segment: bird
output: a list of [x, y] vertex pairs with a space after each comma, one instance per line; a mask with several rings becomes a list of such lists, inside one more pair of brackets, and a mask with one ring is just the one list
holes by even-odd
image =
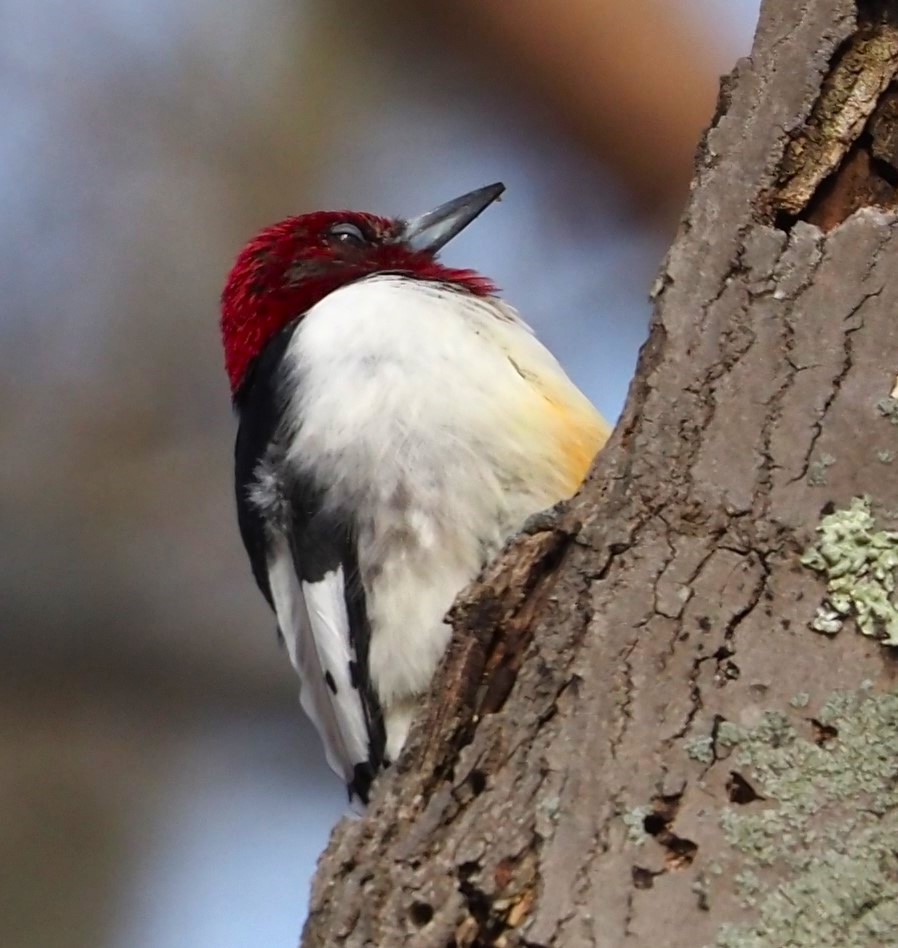
[[498, 182], [469, 192], [411, 220], [353, 211], [320, 211], [287, 218], [258, 232], [239, 252], [221, 295], [220, 329], [237, 426], [234, 463], [238, 525], [256, 583], [275, 615], [280, 637], [300, 678], [300, 704], [319, 732], [329, 766], [345, 781], [351, 803], [366, 807], [375, 777], [397, 759], [451, 634], [445, 617], [454, 599], [531, 516], [574, 495], [609, 434], [609, 425], [489, 279], [474, 270], [445, 266], [438, 252], [504, 193]]

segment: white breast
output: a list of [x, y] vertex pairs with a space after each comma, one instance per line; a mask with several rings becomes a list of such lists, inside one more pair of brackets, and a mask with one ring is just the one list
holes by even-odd
[[407, 715], [408, 700], [426, 687], [447, 643], [448, 630], [442, 620], [454, 597], [527, 516], [572, 493], [570, 472], [563, 469], [564, 427], [582, 416], [583, 426], [602, 424], [594, 410], [512, 310], [493, 298], [479, 298], [438, 284], [380, 275], [339, 289], [311, 309], [294, 335], [287, 356], [291, 395], [287, 415], [294, 425], [287, 461], [328, 484], [328, 504], [352, 511], [358, 528], [358, 557], [372, 631], [370, 661], [372, 680], [386, 709]]

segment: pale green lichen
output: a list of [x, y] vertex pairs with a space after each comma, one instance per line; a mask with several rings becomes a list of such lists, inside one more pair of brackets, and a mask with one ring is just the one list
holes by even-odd
[[728, 808], [720, 817], [725, 836], [739, 854], [733, 887], [743, 906], [756, 914], [752, 924], [722, 926], [715, 942], [716, 948], [868, 948], [895, 943], [898, 930], [898, 693], [876, 694], [869, 689], [835, 694], [819, 713], [820, 720], [838, 731], [823, 747], [799, 735], [782, 714], [768, 714], [757, 729], [743, 729], [733, 764], [743, 769], [763, 798], [754, 805]]
[[895, 455], [893, 451], [886, 449], [877, 452], [877, 458], [880, 463], [885, 464], [890, 464], [895, 460]]
[[807, 482], [812, 486], [822, 486], [826, 485], [826, 474], [827, 468], [835, 464], [837, 459], [828, 454], [823, 454], [819, 459], [810, 463], [808, 467]]
[[688, 740], [685, 744], [685, 749], [688, 756], [699, 763], [710, 764], [714, 761], [714, 741], [712, 737], [708, 736], [700, 736]]
[[728, 721], [722, 721], [717, 729], [716, 738], [717, 744], [723, 748], [732, 747], [739, 743], [742, 737], [742, 730], [736, 725]]
[[881, 399], [876, 403], [876, 407], [880, 414], [890, 420], [894, 425], [898, 426], [898, 399], [890, 396]]
[[846, 618], [853, 616], [863, 634], [883, 640], [884, 644], [898, 647], [898, 609], [892, 599], [895, 589], [895, 571], [898, 566], [898, 532], [876, 529], [869, 498], [854, 498], [848, 508], [837, 510], [825, 517], [817, 528], [818, 538], [816, 543], [804, 553], [800, 562], [826, 577], [827, 595], [811, 624], [814, 630], [828, 634], [837, 634]]
[[809, 703], [810, 699], [809, 693], [805, 692], [800, 692], [795, 694], [790, 701], [790, 705], [794, 708], [798, 709], [806, 707]]
[[633, 808], [623, 815], [622, 819], [627, 829], [627, 837], [630, 842], [636, 845], [640, 845], [644, 843], [649, 835], [645, 829], [645, 820], [651, 811], [649, 807], [642, 806], [638, 806]]
[[746, 905], [754, 905], [763, 888], [760, 876], [753, 870], [749, 868], [745, 868], [735, 875], [733, 880], [737, 893], [739, 893], [741, 901]]

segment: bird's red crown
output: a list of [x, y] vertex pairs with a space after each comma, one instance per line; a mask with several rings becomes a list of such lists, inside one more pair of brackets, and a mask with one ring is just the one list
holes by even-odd
[[[261, 231], [241, 251], [227, 280], [221, 303], [221, 329], [227, 370], [233, 395], [239, 394], [250, 367], [266, 345], [283, 327], [304, 315], [327, 294], [349, 283], [377, 273], [398, 273], [418, 279], [449, 283], [479, 296], [496, 292], [492, 282], [471, 270], [444, 267], [436, 258], [437, 250], [499, 194], [483, 204], [483, 194], [488, 188], [471, 194], [478, 195], [483, 206], [472, 213], [469, 194], [411, 222], [356, 212], [319, 212], [288, 218]], [[457, 209], [467, 200], [467, 219]], [[454, 206], [453, 217], [446, 209]]]

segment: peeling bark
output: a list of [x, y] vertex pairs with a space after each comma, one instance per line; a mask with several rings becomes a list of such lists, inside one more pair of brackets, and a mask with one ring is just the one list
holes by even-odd
[[[382, 780], [368, 817], [339, 824], [319, 867], [303, 943], [307, 946], [695, 946], [880, 945], [890, 918], [898, 924], [898, 799], [892, 789], [898, 757], [898, 712], [889, 702], [896, 676], [893, 656], [874, 638], [858, 635], [851, 620], [832, 638], [809, 628], [827, 593], [823, 579], [800, 563], [822, 516], [866, 494], [883, 526], [894, 528], [898, 503], [898, 403], [889, 399], [898, 373], [898, 229], [895, 158], [898, 138], [898, 11], [895, 4], [838, 0], [767, 0], [751, 55], [724, 81], [718, 113], [701, 146], [692, 198], [654, 290], [654, 320], [621, 421], [578, 498], [519, 537], [454, 606], [454, 639], [425, 714], [399, 764]], [[812, 892], [822, 920], [800, 917], [801, 892]], [[897, 839], [872, 856], [866, 819], [875, 819], [879, 841]], [[819, 826], [808, 828], [814, 805], [821, 809]]]

